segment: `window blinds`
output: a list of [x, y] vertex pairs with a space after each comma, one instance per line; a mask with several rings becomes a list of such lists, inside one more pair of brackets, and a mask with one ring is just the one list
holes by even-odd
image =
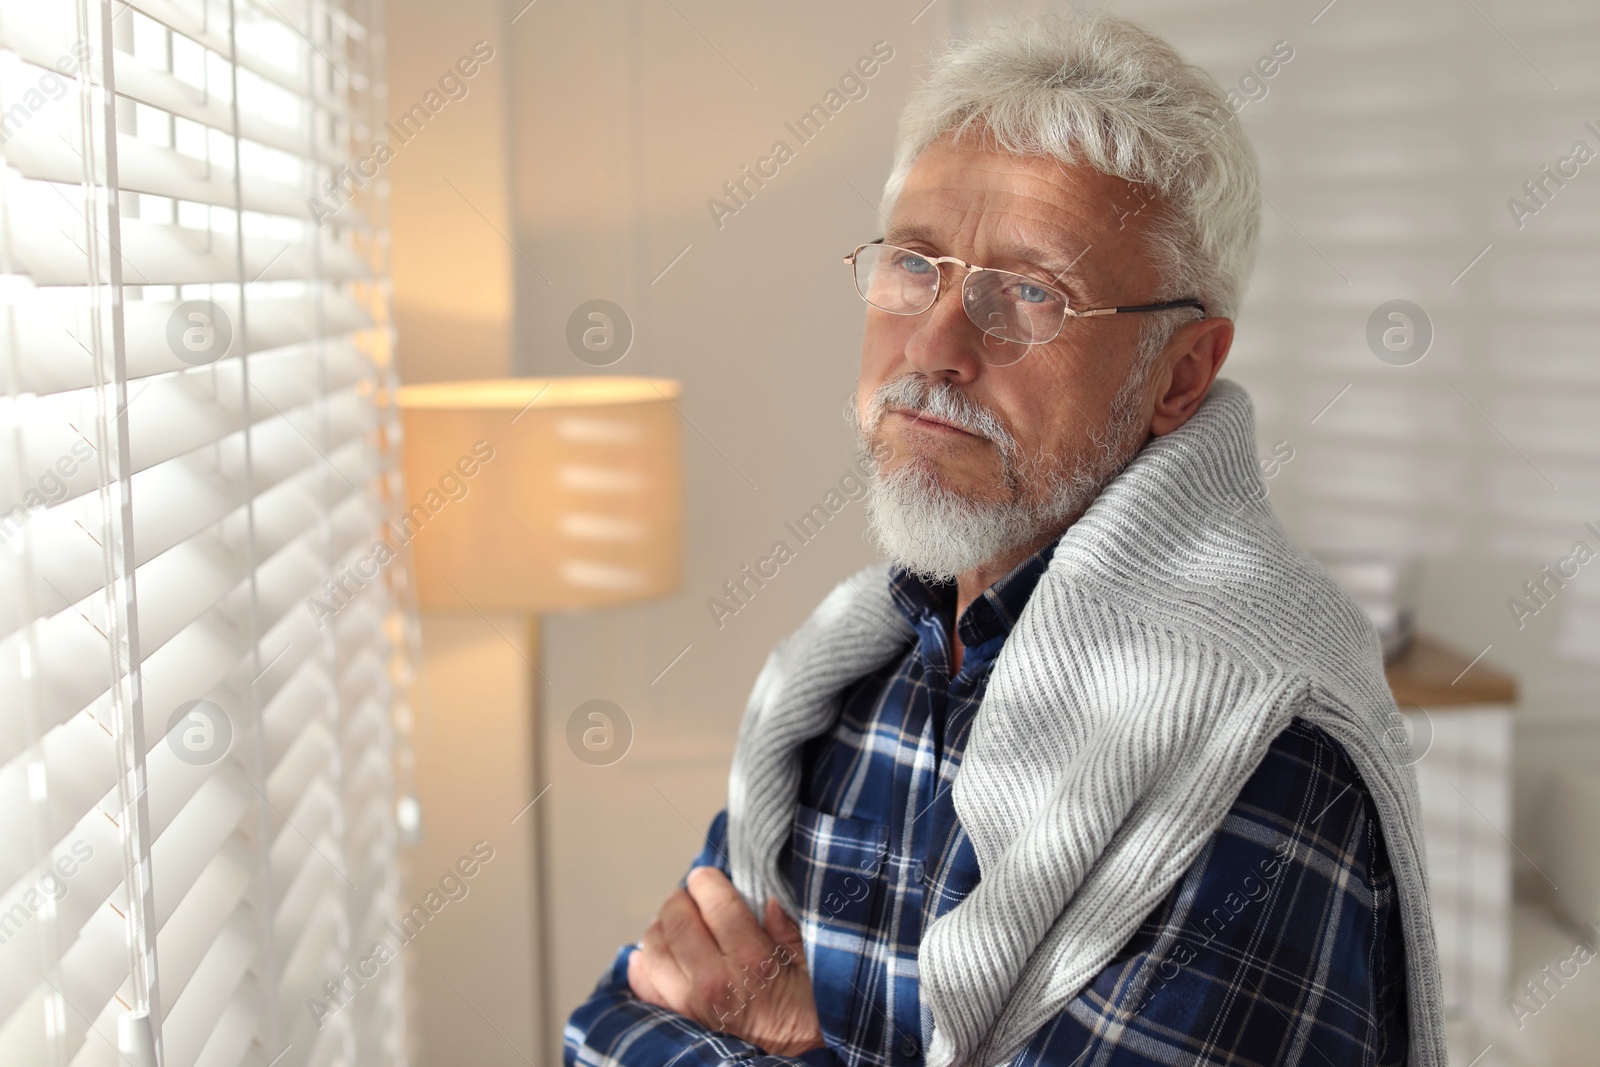
[[[340, 168], [367, 150], [383, 120], [382, 29], [378, 0], [0, 0], [0, 669], [0, 1064], [291, 1065], [404, 1061], [400, 959], [353, 978], [350, 967], [395, 909], [396, 794], [405, 792], [406, 675], [416, 628], [403, 555], [331, 616], [309, 609], [346, 565], [383, 540], [400, 493], [382, 179], [340, 182]], [[311, 211], [336, 192], [337, 214]]]

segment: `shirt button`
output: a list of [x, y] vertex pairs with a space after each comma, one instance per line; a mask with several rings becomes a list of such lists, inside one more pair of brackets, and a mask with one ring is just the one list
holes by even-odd
[[911, 870], [911, 878], [915, 883], [925, 885], [925, 870], [923, 862], [919, 860], [914, 863]]
[[903, 1038], [902, 1045], [902, 1051], [907, 1057], [916, 1058], [919, 1056], [919, 1043], [916, 1038], [907, 1035]]

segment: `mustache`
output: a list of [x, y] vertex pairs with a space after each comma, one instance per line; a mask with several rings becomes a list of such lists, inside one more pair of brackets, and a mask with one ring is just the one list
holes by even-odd
[[929, 416], [948, 423], [995, 443], [1008, 456], [1014, 455], [1017, 448], [1015, 439], [992, 412], [948, 382], [913, 374], [896, 378], [878, 387], [868, 402], [868, 431], [875, 433], [883, 418], [891, 408]]

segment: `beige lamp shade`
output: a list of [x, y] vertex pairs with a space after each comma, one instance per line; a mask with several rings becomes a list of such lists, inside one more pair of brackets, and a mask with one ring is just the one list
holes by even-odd
[[405, 386], [399, 392], [408, 511], [395, 526], [413, 549], [421, 607], [436, 610], [520, 610], [534, 613], [620, 604], [664, 596], [679, 587], [682, 569], [682, 509], [678, 382], [621, 376], [482, 380]]

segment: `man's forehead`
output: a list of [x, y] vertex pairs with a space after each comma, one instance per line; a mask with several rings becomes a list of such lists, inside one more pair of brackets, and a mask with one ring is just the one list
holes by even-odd
[[1068, 164], [1049, 157], [1021, 155], [940, 139], [923, 151], [908, 174], [885, 237], [891, 244], [920, 239], [953, 255], [948, 246], [960, 245], [973, 255], [1012, 256], [1080, 280], [1092, 280], [1129, 252], [1138, 255], [1137, 229], [1151, 201], [1138, 187], [1082, 164]]
[[1035, 224], [1002, 211], [988, 211], [966, 218], [961, 225], [952, 225], [943, 212], [898, 211], [885, 233], [885, 242], [892, 244], [923, 244], [943, 250], [960, 246], [981, 259], [1003, 257], [1031, 262], [1058, 272], [1082, 277], [1090, 274], [1092, 243], [1081, 233], [1059, 223]]

